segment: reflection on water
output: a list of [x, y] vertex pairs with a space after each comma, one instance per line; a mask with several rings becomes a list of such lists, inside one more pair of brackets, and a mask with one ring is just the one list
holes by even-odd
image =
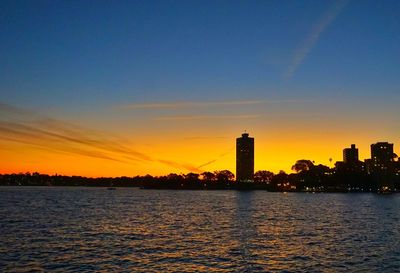
[[236, 200], [235, 217], [233, 221], [235, 227], [234, 231], [235, 233], [233, 237], [238, 243], [238, 251], [240, 255], [239, 259], [242, 266], [240, 271], [246, 271], [251, 272], [251, 271], [263, 269], [263, 267], [257, 268], [257, 261], [254, 260], [255, 256], [252, 255], [252, 247], [254, 243], [252, 240], [257, 237], [257, 233], [255, 225], [252, 219], [253, 208], [252, 201], [254, 191], [246, 191], [244, 192], [236, 192]]
[[44, 271], [83, 271], [188, 272], [257, 272], [270, 271], [274, 272], [289, 271], [336, 272], [340, 271], [359, 272], [369, 271], [380, 272], [392, 272], [400, 269], [400, 195], [385, 196], [370, 194], [319, 194], [218, 191], [152, 191], [133, 189], [119, 189], [111, 192], [101, 188], [15, 188], [1, 187], [0, 192], [0, 271], [19, 272], [35, 270]]

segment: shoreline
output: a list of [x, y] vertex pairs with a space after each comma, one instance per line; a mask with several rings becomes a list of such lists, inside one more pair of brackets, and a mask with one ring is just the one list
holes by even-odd
[[[288, 191], [280, 190], [270, 190], [262, 188], [241, 188], [237, 187], [225, 188], [203, 188], [173, 187], [154, 187], [132, 186], [114, 186], [113, 189], [122, 189], [135, 188], [140, 190], [169, 191], [237, 191], [241, 192], [260, 191], [275, 193], [307, 193], [311, 194], [334, 193], [346, 194], [350, 193], [363, 194], [395, 194], [400, 193], [400, 191], [377, 191], [355, 190], [328, 190], [324, 191], [320, 190], [316, 191], [310, 190], [286, 190]], [[106, 190], [110, 188], [109, 186], [95, 185], [0, 185], [0, 188], [30, 188], [28, 187], [37, 188], [101, 188]]]

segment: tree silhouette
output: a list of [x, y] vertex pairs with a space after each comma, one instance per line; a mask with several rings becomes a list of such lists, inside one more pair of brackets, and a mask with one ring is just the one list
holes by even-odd
[[216, 175], [214, 173], [210, 172], [205, 172], [201, 173], [202, 180], [206, 181], [207, 182], [211, 182], [216, 180]]
[[278, 174], [273, 177], [271, 182], [275, 188], [276, 189], [282, 188], [284, 184], [286, 184], [288, 181], [288, 174], [286, 174], [282, 169]]
[[295, 164], [290, 168], [298, 173], [302, 171], [307, 171], [314, 167], [314, 163], [313, 162], [309, 160], [301, 159], [302, 160], [297, 160]]
[[231, 171], [227, 170], [223, 170], [221, 171], [215, 171], [214, 173], [216, 178], [218, 182], [228, 182], [233, 181], [235, 176], [234, 175]]
[[260, 183], [270, 183], [274, 175], [272, 172], [264, 170], [259, 170], [261, 171], [257, 171], [254, 175], [254, 181]]
[[176, 173], [171, 173], [167, 175], [166, 178], [169, 181], [174, 182], [178, 182], [183, 180], [183, 176], [182, 175], [174, 174]]
[[199, 181], [199, 177], [200, 175], [196, 173], [191, 173], [193, 172], [189, 173], [185, 175], [184, 174], [184, 179], [189, 182], [195, 182]]

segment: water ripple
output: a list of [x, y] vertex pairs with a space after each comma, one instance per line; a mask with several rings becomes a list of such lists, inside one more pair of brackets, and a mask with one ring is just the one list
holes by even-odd
[[149, 272], [364, 272], [394, 272], [400, 269], [400, 195], [382, 196], [371, 194], [318, 194], [218, 191], [156, 191], [132, 189], [119, 189], [114, 192], [99, 188], [1, 187], [0, 192], [0, 272], [80, 272], [84, 271]]

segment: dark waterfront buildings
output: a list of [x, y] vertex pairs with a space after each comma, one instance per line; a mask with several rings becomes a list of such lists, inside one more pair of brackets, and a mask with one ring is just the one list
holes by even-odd
[[363, 172], [365, 168], [365, 164], [363, 162], [359, 161], [359, 154], [358, 149], [357, 149], [355, 144], [351, 144], [351, 148], [345, 148], [343, 151], [343, 161], [339, 161], [335, 164], [337, 171], [342, 172], [353, 172], [351, 173], [358, 172]]
[[379, 143], [371, 144], [371, 158], [370, 165], [369, 167], [371, 172], [383, 172], [383, 173], [391, 171], [394, 165], [393, 163], [394, 161], [394, 155], [393, 146], [395, 146], [391, 143], [385, 142], [377, 142]]
[[243, 133], [241, 137], [236, 139], [236, 180], [240, 182], [253, 182], [254, 176], [254, 138], [249, 137], [249, 133]]
[[359, 162], [358, 149], [357, 149], [355, 144], [351, 144], [351, 148], [345, 148], [343, 151], [343, 162], [346, 164], [355, 164]]

